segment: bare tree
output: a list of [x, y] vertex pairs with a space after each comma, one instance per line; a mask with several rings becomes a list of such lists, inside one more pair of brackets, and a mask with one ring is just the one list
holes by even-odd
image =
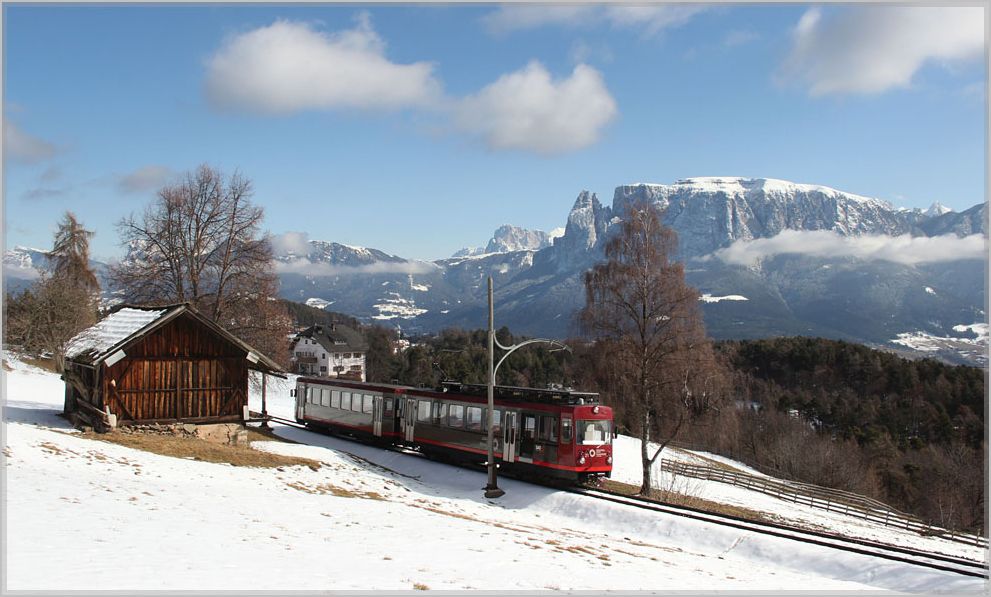
[[54, 236], [53, 250], [49, 252], [50, 266], [30, 288], [16, 296], [8, 294], [5, 301], [6, 329], [5, 340], [11, 344], [18, 345], [27, 352], [41, 355], [50, 354], [57, 371], [64, 371], [65, 353], [69, 340], [96, 321], [99, 296], [99, 283], [89, 264], [89, 240], [94, 233], [86, 230], [73, 213], [66, 212]]
[[[600, 338], [596, 348], [610, 369], [604, 383], [615, 400], [620, 402], [641, 442], [643, 482], [640, 492], [646, 496], [651, 490], [651, 468], [669, 442], [677, 436], [687, 422], [697, 419], [713, 408], [720, 393], [721, 376], [702, 322], [697, 290], [685, 284], [683, 264], [670, 260], [677, 250], [677, 237], [674, 231], [662, 225], [656, 209], [649, 205], [636, 205], [631, 207], [618, 232], [605, 246], [606, 260], [585, 274], [586, 306], [579, 314], [579, 322], [587, 334]], [[653, 437], [660, 442], [659, 448], [651, 453], [649, 443]]]
[[92, 293], [68, 278], [52, 275], [46, 272], [32, 287], [15, 296], [8, 294], [5, 301], [5, 340], [11, 344], [19, 346], [27, 352], [42, 355], [50, 352], [56, 371], [60, 372], [64, 370], [65, 354], [68, 343], [77, 334], [96, 322], [96, 306]]
[[267, 301], [276, 294], [277, 282], [272, 269], [272, 250], [268, 238], [260, 235], [264, 210], [251, 202], [251, 182], [236, 172], [230, 176], [206, 165], [202, 165], [194, 172], [188, 173], [179, 181], [163, 187], [139, 219], [132, 215], [120, 221], [118, 227], [122, 243], [128, 247], [128, 258], [111, 267], [110, 276], [115, 286], [122, 291], [126, 300], [137, 303], [159, 303], [188, 302], [239, 336], [258, 337], [259, 328], [270, 333], [281, 333], [268, 326], [274, 319], [267, 316], [271, 308]]

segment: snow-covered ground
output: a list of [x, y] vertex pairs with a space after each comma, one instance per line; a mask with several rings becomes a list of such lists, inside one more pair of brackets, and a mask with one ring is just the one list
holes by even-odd
[[[79, 437], [58, 415], [64, 390], [58, 377], [14, 361], [5, 373], [5, 589], [315, 590], [409, 589], [570, 590], [862, 590], [985, 592], [983, 581], [675, 517], [662, 516], [506, 479], [498, 481], [507, 494], [496, 501], [483, 498], [484, 473], [438, 464], [416, 455], [394, 452], [288, 427], [277, 427], [278, 434], [301, 443], [255, 442], [256, 448], [317, 459], [322, 467], [247, 468], [167, 457]], [[617, 479], [634, 479], [638, 452], [634, 441], [621, 437], [616, 446]], [[292, 414], [287, 383], [269, 384], [268, 405], [272, 413]], [[755, 494], [735, 496], [748, 506], [786, 513], [792, 505]], [[729, 497], [731, 488], [698, 483], [705, 498]], [[678, 458], [705, 458], [701, 455], [679, 453]]]
[[921, 331], [899, 333], [896, 338], [890, 340], [891, 343], [905, 346], [915, 351], [934, 354], [943, 353], [955, 354], [971, 360], [979, 365], [987, 364], [987, 360], [989, 341], [989, 328], [987, 323], [976, 323], [972, 324], [961, 324], [953, 326], [953, 330], [961, 334], [969, 334], [974, 337], [960, 337], [938, 336]]

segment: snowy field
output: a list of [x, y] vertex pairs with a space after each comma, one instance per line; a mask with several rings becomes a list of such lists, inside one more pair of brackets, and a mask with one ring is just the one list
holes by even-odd
[[[11, 361], [5, 369], [5, 590], [302, 590], [659, 590], [890, 590], [908, 592], [985, 592], [984, 581], [674, 517], [668, 517], [504, 479], [498, 483], [508, 493], [497, 501], [483, 498], [484, 473], [438, 464], [417, 456], [382, 450], [289, 427], [278, 427], [277, 433], [300, 444], [266, 442], [253, 444], [269, 451], [318, 459], [322, 467], [249, 468], [172, 458], [78, 437], [57, 414], [62, 408], [63, 385], [57, 376]], [[698, 482], [690, 489], [699, 495], [832, 525], [825, 514], [720, 484]], [[635, 479], [638, 454], [635, 442], [622, 438], [617, 443], [617, 478]], [[269, 384], [269, 411], [290, 416], [292, 407], [284, 384]], [[693, 459], [703, 456], [681, 453], [675, 457]]]

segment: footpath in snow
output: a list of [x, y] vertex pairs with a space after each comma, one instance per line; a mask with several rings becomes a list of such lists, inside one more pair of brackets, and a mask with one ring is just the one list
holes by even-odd
[[[151, 589], [186, 590], [603, 590], [864, 590], [984, 592], [985, 581], [674, 517], [669, 517], [500, 478], [507, 495], [495, 501], [483, 498], [484, 473], [442, 465], [415, 455], [389, 451], [289, 427], [277, 427], [278, 435], [300, 443], [255, 442], [255, 448], [318, 460], [321, 467], [248, 468], [167, 457], [81, 437], [59, 417], [64, 387], [56, 376], [12, 360], [5, 368], [4, 426], [6, 590]], [[270, 384], [268, 405], [273, 414], [292, 415], [286, 384]], [[617, 444], [617, 476], [622, 476], [629, 465], [622, 442]]]

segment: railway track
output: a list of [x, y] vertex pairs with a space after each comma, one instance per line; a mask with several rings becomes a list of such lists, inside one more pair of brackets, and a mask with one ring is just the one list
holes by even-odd
[[571, 487], [561, 489], [567, 492], [624, 505], [697, 520], [753, 532], [885, 559], [978, 578], [988, 578], [988, 564], [968, 559], [865, 540], [793, 527], [776, 523], [759, 522], [729, 515], [718, 514], [692, 508], [657, 502], [640, 497], [623, 495], [603, 490]]
[[[630, 496], [600, 489], [566, 486], [558, 484], [537, 483], [532, 480], [513, 477], [517, 480], [541, 485], [587, 497], [638, 508], [682, 517], [796, 541], [933, 569], [974, 577], [988, 579], [988, 564], [968, 559], [855, 538], [794, 527], [777, 523], [755, 521], [730, 515], [713, 513], [699, 509], [650, 500], [639, 496]], [[268, 420], [291, 427], [312, 431], [312, 429], [291, 420], [269, 415]], [[393, 447], [410, 455], [409, 450]]]

